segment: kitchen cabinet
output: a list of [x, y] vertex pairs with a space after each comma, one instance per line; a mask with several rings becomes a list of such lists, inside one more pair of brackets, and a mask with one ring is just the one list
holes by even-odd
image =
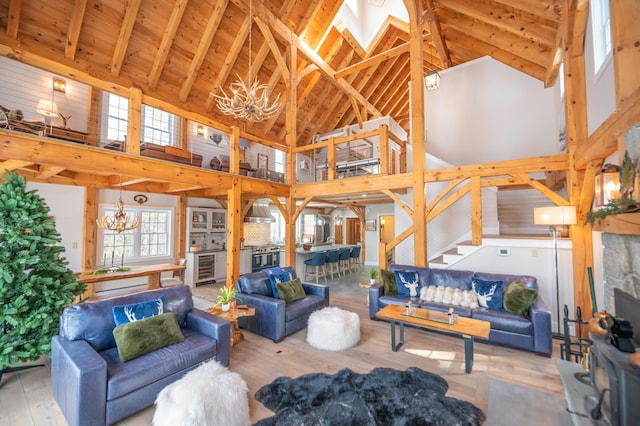
[[226, 232], [226, 210], [222, 209], [188, 207], [187, 212], [188, 228], [189, 232], [203, 233], [208, 232]]
[[217, 281], [220, 280], [224, 283], [226, 281], [227, 263], [227, 255], [226, 251], [222, 252], [216, 252], [215, 271], [214, 276]]

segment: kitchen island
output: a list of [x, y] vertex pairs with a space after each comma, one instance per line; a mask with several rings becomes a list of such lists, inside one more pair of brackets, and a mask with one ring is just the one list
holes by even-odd
[[304, 261], [308, 259], [317, 252], [327, 252], [330, 250], [334, 250], [344, 248], [352, 248], [358, 246], [354, 244], [323, 244], [321, 245], [316, 245], [312, 246], [309, 250], [305, 250], [302, 248], [297, 248], [295, 252], [296, 252], [296, 269], [297, 275], [301, 277], [304, 282]]

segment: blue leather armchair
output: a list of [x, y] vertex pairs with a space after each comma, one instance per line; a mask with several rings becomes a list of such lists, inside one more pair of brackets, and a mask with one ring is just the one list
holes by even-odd
[[[112, 424], [136, 412], [153, 404], [158, 394], [162, 389], [202, 363], [213, 358], [227, 366], [230, 359], [230, 325], [228, 321], [194, 308], [190, 289], [187, 285], [149, 291], [93, 302], [86, 302], [67, 307], [60, 318], [60, 334], [52, 339], [52, 388], [54, 396], [70, 426]], [[124, 363], [120, 362], [118, 352], [112, 332], [115, 327], [112, 306], [130, 304], [157, 298], [164, 295], [164, 312], [174, 312], [185, 338], [183, 342], [162, 348]]]
[[[302, 283], [306, 297], [287, 304], [282, 300], [274, 297], [268, 274], [270, 269], [257, 272], [243, 275], [236, 283], [237, 296], [243, 304], [255, 308], [255, 316], [238, 318], [239, 326], [262, 336], [268, 337], [277, 343], [289, 335], [306, 327], [310, 314], [316, 310], [329, 306], [329, 286], [309, 283]], [[283, 267], [282, 271], [291, 272], [294, 279], [296, 274], [292, 267]]]

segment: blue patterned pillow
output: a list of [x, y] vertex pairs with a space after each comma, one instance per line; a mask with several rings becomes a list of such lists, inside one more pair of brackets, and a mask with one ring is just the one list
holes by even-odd
[[499, 280], [495, 281], [488, 281], [473, 277], [472, 280], [472, 288], [478, 298], [478, 302], [479, 306], [494, 310], [503, 310], [502, 294], [503, 286], [503, 281]]
[[269, 278], [274, 298], [280, 299], [280, 297], [276, 284], [290, 281], [294, 279], [293, 274], [289, 271], [285, 271], [279, 267], [269, 268], [269, 270], [265, 270], [265, 272]]
[[131, 322], [158, 315], [164, 313], [164, 296], [160, 296], [159, 298], [143, 302], [126, 305], [113, 306], [112, 309], [114, 320], [117, 326]]
[[417, 271], [394, 271], [395, 277], [396, 278], [397, 294], [398, 296], [411, 297], [419, 297], [420, 290], [419, 275]]

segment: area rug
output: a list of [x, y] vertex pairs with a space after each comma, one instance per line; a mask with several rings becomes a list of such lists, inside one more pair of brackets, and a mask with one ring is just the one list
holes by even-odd
[[449, 425], [481, 425], [485, 418], [484, 413], [471, 403], [444, 396], [448, 389], [448, 384], [442, 377], [411, 366], [405, 372], [387, 368], [376, 368], [365, 374], [359, 374], [345, 368], [334, 375], [322, 373], [312, 373], [295, 378], [281, 377], [264, 386], [256, 392], [255, 399], [277, 414], [256, 423], [261, 426], [276, 425]]
[[522, 386], [491, 378], [489, 385], [489, 400], [487, 412], [487, 425], [494, 426], [510, 426], [516, 424], [520, 426], [540, 425], [569, 426], [573, 425], [571, 417], [567, 411], [565, 401], [563, 396], [543, 392]]

